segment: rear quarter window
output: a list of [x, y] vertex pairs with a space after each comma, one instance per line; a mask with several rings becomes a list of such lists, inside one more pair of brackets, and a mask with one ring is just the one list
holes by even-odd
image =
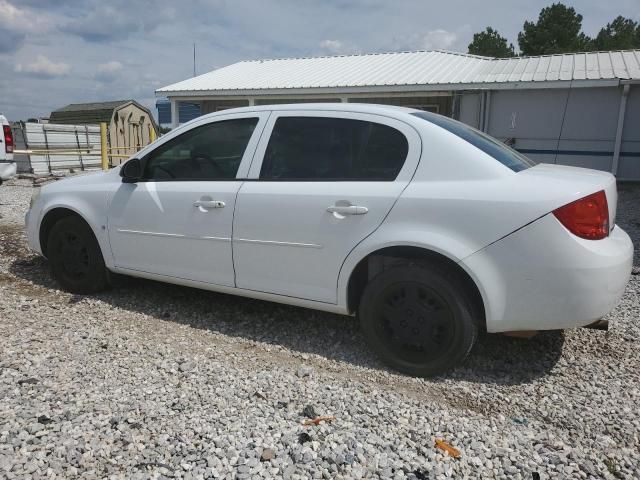
[[520, 153], [494, 138], [463, 123], [450, 118], [428, 112], [414, 112], [413, 115], [438, 126], [450, 132], [473, 145], [516, 173], [529, 168], [535, 165], [535, 163]]

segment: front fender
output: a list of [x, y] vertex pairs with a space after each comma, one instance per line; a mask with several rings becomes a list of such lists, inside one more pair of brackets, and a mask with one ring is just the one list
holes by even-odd
[[97, 240], [103, 255], [105, 265], [109, 268], [113, 268], [113, 260], [110, 247], [107, 228], [107, 218], [106, 214], [107, 208], [107, 201], [106, 199], [98, 205], [94, 202], [75, 196], [70, 196], [69, 198], [63, 199], [57, 198], [56, 201], [48, 204], [43, 208], [37, 227], [37, 233], [38, 237], [44, 219], [48, 213], [58, 208], [68, 209], [72, 211], [85, 220], [92, 230]]

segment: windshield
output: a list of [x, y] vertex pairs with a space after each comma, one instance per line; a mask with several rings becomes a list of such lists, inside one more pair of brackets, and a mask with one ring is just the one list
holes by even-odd
[[444, 129], [470, 143], [515, 172], [522, 171], [535, 165], [535, 163], [520, 153], [494, 138], [463, 123], [444, 116], [428, 112], [416, 112], [411, 114], [422, 119], [430, 122]]

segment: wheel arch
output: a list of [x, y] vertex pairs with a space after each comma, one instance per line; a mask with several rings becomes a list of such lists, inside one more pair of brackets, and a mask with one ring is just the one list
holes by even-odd
[[349, 274], [343, 293], [346, 308], [350, 314], [356, 313], [360, 299], [369, 280], [382, 271], [391, 266], [419, 261], [443, 267], [456, 273], [469, 288], [480, 312], [482, 312], [482, 328], [486, 327], [487, 304], [483, 292], [471, 274], [460, 263], [443, 252], [423, 246], [403, 244], [397, 244], [380, 247], [363, 255]]
[[82, 220], [91, 229], [97, 241], [97, 236], [95, 230], [83, 215], [75, 209], [65, 206], [57, 206], [48, 210], [43, 216], [39, 226], [38, 238], [43, 256], [47, 257], [48, 253], [47, 251], [49, 234], [54, 225], [61, 220], [68, 217], [74, 216]]

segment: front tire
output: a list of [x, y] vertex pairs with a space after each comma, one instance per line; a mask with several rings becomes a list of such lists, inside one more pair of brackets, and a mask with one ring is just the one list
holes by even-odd
[[70, 216], [62, 219], [53, 226], [49, 234], [47, 246], [47, 252], [53, 278], [67, 291], [77, 294], [87, 294], [102, 291], [107, 287], [107, 272], [99, 245], [90, 227], [80, 217]]
[[473, 346], [477, 337], [480, 314], [467, 285], [457, 272], [435, 265], [423, 264], [412, 264], [392, 267], [380, 273], [368, 283], [361, 298], [359, 312], [361, 327], [368, 344], [389, 366], [401, 372], [414, 376], [426, 377], [444, 373], [464, 360]]

